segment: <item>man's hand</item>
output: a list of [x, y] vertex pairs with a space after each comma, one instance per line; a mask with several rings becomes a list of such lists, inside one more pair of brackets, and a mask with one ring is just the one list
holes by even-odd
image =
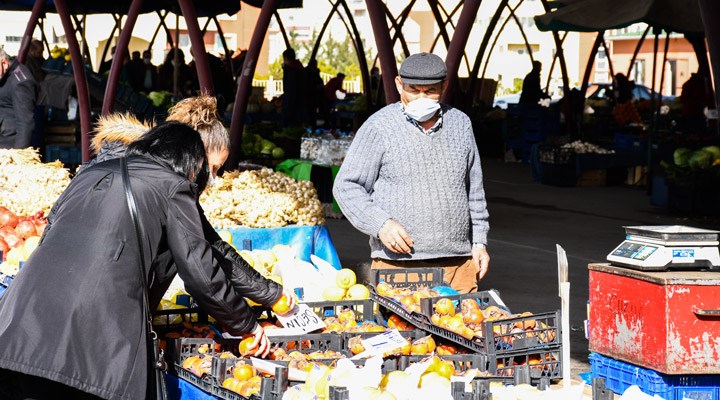
[[254, 354], [255, 357], [259, 357], [264, 358], [269, 354], [270, 350], [270, 342], [265, 333], [263, 328], [258, 324], [256, 328], [251, 332], [255, 339], [250, 347], [251, 348], [257, 345], [258, 349]]
[[475, 265], [478, 276], [478, 281], [484, 277], [488, 271], [490, 257], [485, 246], [478, 246], [474, 245], [472, 248], [472, 258]]
[[414, 243], [402, 225], [390, 218], [381, 228], [378, 235], [384, 246], [395, 253], [404, 254], [409, 254], [414, 246]]

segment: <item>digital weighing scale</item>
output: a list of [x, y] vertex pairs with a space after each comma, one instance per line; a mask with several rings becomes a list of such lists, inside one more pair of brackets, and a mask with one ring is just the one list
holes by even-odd
[[718, 235], [720, 231], [703, 229], [678, 225], [668, 226], [625, 226], [626, 239], [607, 256], [607, 260], [613, 264], [646, 271], [661, 271], [669, 269], [720, 269], [720, 257]]

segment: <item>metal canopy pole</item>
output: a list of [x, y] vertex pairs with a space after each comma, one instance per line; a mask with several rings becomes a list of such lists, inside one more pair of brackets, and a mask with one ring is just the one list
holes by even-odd
[[639, 40], [632, 57], [627, 71], [627, 77], [630, 77], [631, 72], [638, 54], [647, 35], [651, 28], [648, 24], [648, 26], [644, 31], [640, 39]]
[[143, 4], [145, 0], [133, 0], [128, 11], [127, 18], [118, 40], [115, 54], [113, 58], [107, 82], [106, 90], [104, 94], [101, 115], [107, 115], [112, 111], [121, 73], [121, 72], [134, 26]]
[[235, 168], [239, 160], [241, 140], [241, 136], [248, 102], [251, 92], [252, 82], [259, 54], [271, 19], [279, 4], [279, 0], [264, 0], [263, 4], [244, 60], [233, 108], [230, 132], [231, 144], [231, 150], [228, 164], [231, 169]]
[[160, 19], [160, 24], [164, 29], [165, 31], [168, 44], [173, 48], [175, 47], [175, 44], [173, 40], [172, 33], [166, 23], [165, 20], [169, 13], [169, 11], [165, 11], [164, 15], [161, 11], [157, 11], [157, 13]]
[[408, 46], [401, 29], [407, 19], [412, 8], [416, 0], [411, 0], [410, 2], [397, 18], [398, 19], [394, 18], [392, 14], [385, 3], [381, 3], [387, 16], [391, 23], [394, 30], [391, 42], [393, 46], [397, 40], [401, 40], [400, 41], [405, 57], [408, 57], [410, 54]]
[[291, 48], [291, 44], [283, 23], [279, 14], [276, 10], [273, 14], [277, 22], [285, 44], [286, 49], [287, 49]]
[[203, 37], [197, 19], [195, 7], [192, 0], [178, 0], [180, 8], [186, 23], [191, 43], [191, 47], [200, 86], [200, 93], [208, 95], [212, 95], [214, 92], [212, 77], [209, 65], [209, 61], [205, 47]]
[[43, 13], [45, 4], [45, 0], [36, 0], [33, 6], [32, 11], [25, 30], [21, 43], [20, 50], [18, 54], [18, 61], [23, 64], [24, 64], [29, 50], [30, 44], [32, 40], [32, 36], [38, 23], [41, 14]]
[[590, 75], [597, 52], [598, 49], [603, 39], [604, 31], [599, 31], [590, 53], [585, 71], [583, 76], [583, 80], [581, 88], [582, 97], [584, 100], [587, 89], [589, 83]]
[[[351, 12], [345, 0], [339, 0], [341, 3], [349, 20], [350, 26], [352, 29], [352, 33], [355, 37], [354, 42], [359, 65], [361, 72], [361, 76], [363, 84], [363, 91], [367, 98], [370, 99], [370, 83], [369, 70], [361, 37]], [[366, 108], [371, 105], [371, 101], [366, 101]], [[337, 15], [340, 15], [339, 11]]]
[[316, 59], [317, 51], [318, 53], [320, 43], [325, 31], [331, 20], [333, 15], [336, 11], [340, 3], [337, 0], [333, 5], [333, 6], [322, 26], [320, 31], [313, 46], [311, 54], [310, 59]]
[[458, 72], [461, 60], [477, 13], [480, 6], [481, 0], [466, 0], [459, 17], [457, 27], [454, 32], [448, 51], [446, 59], [447, 71], [447, 79], [448, 85], [446, 91], [444, 92], [441, 100], [446, 103], [453, 98], [453, 92], [457, 83]]
[[228, 66], [230, 66], [231, 74], [234, 74], [231, 66], [232, 54], [229, 49], [221, 26], [215, 15], [212, 18], [216, 26], [223, 48], [225, 52], [225, 58]]
[[388, 104], [394, 103], [400, 100], [400, 96], [395, 85], [395, 78], [398, 72], [388, 27], [384, 13], [382, 8], [383, 6], [380, 0], [366, 0], [366, 2], [377, 47], [382, 71], [383, 82], [387, 105]]
[[120, 26], [121, 21], [121, 17], [115, 14], [111, 14], [115, 21], [115, 24], [110, 34], [108, 39], [105, 44], [102, 55], [100, 59], [97, 63], [97, 69], [99, 73], [99, 71], [103, 62], [104, 62], [113, 37], [115, 34], [116, 30], [118, 30]]
[[[469, 75], [469, 80], [467, 92], [470, 93], [474, 93], [475, 88], [481, 63], [484, 57], [484, 54], [493, 31], [497, 23], [501, 16], [503, 9], [507, 6], [508, 0], [501, 0], [499, 5], [490, 21], [487, 29], [477, 53], [472, 69]], [[466, 101], [470, 106], [471, 99], [467, 98]]]
[[438, 0], [427, 0], [432, 13], [438, 26], [438, 28], [442, 37], [446, 48], [449, 48], [450, 42], [450, 38], [445, 25], [446, 24], [442, 17], [438, 8]]
[[67, 0], [54, 0], [56, 10], [61, 20], [71, 56], [71, 60], [78, 98], [78, 102], [81, 130], [81, 138], [82, 158], [83, 162], [90, 160], [90, 144], [89, 135], [91, 128], [89, 94], [85, 72], [80, 49], [67, 5]]
[[[710, 56], [714, 79], [715, 89], [715, 109], [720, 110], [720, 18], [720, 5], [717, 1], [699, 0], [700, 9], [706, 36]], [[716, 133], [720, 135], [720, 124], [716, 119]], [[709, 76], [705, 77], [709, 80]]]

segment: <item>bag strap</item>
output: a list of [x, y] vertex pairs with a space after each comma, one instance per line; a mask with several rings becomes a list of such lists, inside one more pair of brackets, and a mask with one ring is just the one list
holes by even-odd
[[152, 327], [152, 318], [149, 306], [148, 288], [145, 265], [142, 227], [141, 226], [138, 217], [137, 206], [130, 183], [127, 163], [127, 159], [124, 155], [120, 160], [124, 189], [130, 214], [136, 233], [140, 258], [140, 265], [143, 288], [143, 295], [144, 309], [148, 331], [151, 340], [155, 340], [157, 336]]

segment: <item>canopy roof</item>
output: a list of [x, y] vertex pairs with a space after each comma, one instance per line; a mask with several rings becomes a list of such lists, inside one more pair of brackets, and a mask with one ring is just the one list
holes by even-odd
[[534, 17], [537, 27], [544, 31], [577, 31], [592, 32], [623, 27], [640, 22], [670, 31], [682, 33], [703, 33], [704, 29], [699, 7], [697, 0], [561, 0], [552, 4], [560, 7], [548, 13]]
[[[67, 0], [68, 8], [72, 14], [100, 14], [104, 13], [127, 14], [132, 0], [116, 0], [110, 1], [88, 0]], [[238, 0], [193, 0], [198, 17], [209, 17], [221, 14], [235, 15], [240, 9], [242, 3]], [[167, 10], [177, 14], [181, 14], [177, 0], [145, 0], [140, 13], [149, 13], [161, 10]], [[0, 10], [28, 11], [32, 9], [35, 0], [0, 0]], [[302, 0], [281, 0], [279, 8], [289, 8], [302, 7]], [[263, 0], [242, 0], [248, 4], [255, 7], [262, 7]], [[46, 12], [55, 12], [54, 0], [46, 0]]]

